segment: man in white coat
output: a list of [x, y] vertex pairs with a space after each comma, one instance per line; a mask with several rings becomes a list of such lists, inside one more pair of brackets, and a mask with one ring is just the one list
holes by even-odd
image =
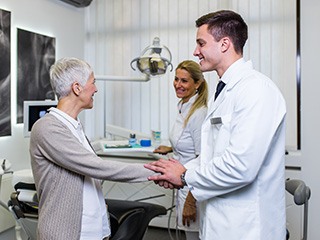
[[186, 184], [200, 205], [200, 239], [205, 240], [284, 240], [286, 232], [285, 221], [285, 119], [286, 111], [285, 102], [279, 90], [269, 78], [254, 70], [250, 61], [246, 62], [243, 58], [243, 48], [248, 36], [246, 24], [240, 15], [232, 11], [223, 10], [202, 16], [196, 21], [197, 31], [197, 46], [193, 54], [199, 58], [202, 71], [216, 71], [222, 83], [222, 92], [217, 97], [213, 96], [209, 103], [207, 115], [202, 126], [200, 164], [195, 161], [183, 166], [173, 159], [169, 160], [161, 160], [145, 165], [146, 168], [162, 173], [162, 175], [149, 177], [161, 186], [168, 188], [179, 188]]

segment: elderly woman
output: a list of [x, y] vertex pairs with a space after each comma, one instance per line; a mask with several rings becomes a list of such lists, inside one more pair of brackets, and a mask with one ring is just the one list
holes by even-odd
[[147, 181], [147, 176], [154, 172], [144, 169], [143, 164], [132, 164], [109, 161], [104, 161], [95, 154], [83, 131], [82, 126], [78, 118], [79, 113], [85, 109], [91, 109], [93, 105], [93, 97], [97, 90], [92, 69], [86, 62], [75, 58], [63, 58], [56, 62], [50, 70], [51, 85], [58, 98], [58, 105], [35, 123], [31, 131], [30, 146], [31, 163], [39, 201], [38, 239], [62, 240], [60, 239], [77, 240], [108, 239], [111, 233], [108, 215], [101, 187], [101, 180], [136, 182]]

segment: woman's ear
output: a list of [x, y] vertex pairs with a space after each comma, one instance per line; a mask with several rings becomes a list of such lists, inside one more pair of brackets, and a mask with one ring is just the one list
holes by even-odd
[[74, 94], [78, 96], [80, 93], [82, 89], [81, 85], [77, 82], [74, 82], [72, 85], [72, 90], [74, 93]]
[[201, 84], [202, 84], [202, 80], [198, 80], [195, 84], [196, 93], [197, 91], [198, 93], [198, 90]]

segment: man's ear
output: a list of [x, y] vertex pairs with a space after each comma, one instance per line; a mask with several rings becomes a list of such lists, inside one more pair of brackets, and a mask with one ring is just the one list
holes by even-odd
[[72, 90], [77, 97], [80, 93], [82, 89], [81, 85], [77, 82], [74, 82], [72, 85]]
[[221, 39], [221, 48], [222, 52], [226, 52], [230, 47], [232, 43], [230, 39], [231, 38], [225, 37]]

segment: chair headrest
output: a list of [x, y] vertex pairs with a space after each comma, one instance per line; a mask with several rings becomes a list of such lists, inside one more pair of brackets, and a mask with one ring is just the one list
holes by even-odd
[[31, 169], [26, 169], [22, 170], [14, 171], [12, 178], [12, 185], [15, 186], [16, 184], [20, 182], [28, 184], [34, 184], [34, 180], [33, 176], [32, 171]]

